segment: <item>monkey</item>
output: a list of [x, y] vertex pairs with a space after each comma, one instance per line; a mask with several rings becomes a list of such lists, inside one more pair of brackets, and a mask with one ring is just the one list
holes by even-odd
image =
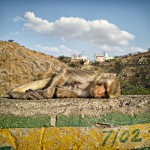
[[8, 93], [11, 98], [22, 99], [38, 99], [59, 98], [114, 98], [120, 96], [120, 81], [116, 74], [110, 73], [101, 73], [97, 71], [82, 70], [62, 67], [62, 69], [56, 74], [52, 76], [54, 77], [47, 77], [44, 79], [25, 84], [19, 87], [14, 89]]

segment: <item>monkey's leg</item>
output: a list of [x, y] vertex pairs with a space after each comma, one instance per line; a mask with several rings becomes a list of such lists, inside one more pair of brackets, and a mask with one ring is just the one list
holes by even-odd
[[[34, 81], [30, 83], [26, 84], [14, 89], [8, 93], [11, 98], [24, 99], [31, 99], [35, 96], [33, 95], [36, 95], [35, 97], [37, 97], [37, 94], [35, 94], [35, 91], [34, 93], [32, 92], [31, 91], [35, 90], [42, 89], [45, 87], [47, 87], [51, 79], [49, 78], [41, 80], [37, 81]], [[30, 91], [29, 90], [30, 88]]]
[[54, 76], [50, 82], [51, 82], [49, 87], [43, 90], [37, 90], [36, 92], [42, 96], [44, 97], [42, 98], [47, 98], [45, 99], [52, 98], [53, 97], [57, 86], [61, 86], [62, 85], [66, 82], [66, 77], [67, 79], [66, 74], [66, 68], [63, 67], [60, 71], [59, 73], [58, 71], [58, 74]]
[[64, 79], [66, 79], [65, 75], [66, 73], [66, 69], [64, 68], [62, 68], [58, 74], [54, 76], [55, 77], [51, 79], [49, 78], [37, 81], [32, 82], [19, 87], [15, 89], [8, 93], [11, 98], [24, 99], [38, 99], [49, 98], [53, 97], [55, 90], [55, 89], [57, 85], [62, 85], [66, 80]]

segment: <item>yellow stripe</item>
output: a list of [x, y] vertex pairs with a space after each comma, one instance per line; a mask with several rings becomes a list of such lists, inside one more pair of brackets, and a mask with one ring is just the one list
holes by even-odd
[[104, 129], [79, 127], [80, 128], [74, 127], [66, 127], [58, 128], [54, 127], [50, 128], [36, 128], [28, 129], [30, 128], [12, 129], [1, 129], [0, 132], [0, 147], [9, 146], [14, 147], [14, 149], [21, 150], [27, 150], [25, 149], [31, 150], [35, 149], [44, 150], [56, 150], [54, 149], [63, 150], [73, 149], [74, 150], [81, 149], [85, 150], [90, 149], [90, 150], [101, 149], [105, 150], [112, 149], [132, 149], [137, 148], [150, 147], [150, 124], [137, 124], [139, 125], [125, 126]]
[[43, 142], [44, 134], [46, 129], [45, 128], [41, 128], [40, 140], [39, 145], [39, 150], [43, 150]]
[[[9, 130], [5, 129], [0, 129], [0, 144], [2, 143], [2, 144], [6, 142], [10, 144], [10, 146], [11, 146], [16, 150], [17, 148], [17, 142], [15, 141], [17, 141], [15, 137], [16, 136], [13, 136], [11, 132]], [[3, 137], [2, 139], [1, 137], [2, 135]], [[6, 140], [3, 139], [7, 138], [6, 139]], [[1, 144], [0, 146], [1, 148]]]

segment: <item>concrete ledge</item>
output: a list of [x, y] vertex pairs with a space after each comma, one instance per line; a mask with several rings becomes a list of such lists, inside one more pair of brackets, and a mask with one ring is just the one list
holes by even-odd
[[114, 99], [84, 99], [78, 98], [58, 99], [38, 100], [19, 100], [4, 98], [0, 98], [0, 106], [1, 112], [0, 110], [0, 115], [12, 114], [18, 116], [30, 116], [38, 114], [54, 116], [61, 115], [59, 114], [68, 116], [73, 115], [87, 115], [99, 117], [103, 116], [103, 114], [108, 113], [117, 112], [130, 114], [134, 115], [135, 114], [139, 114], [147, 112], [150, 112], [150, 95], [136, 95], [134, 96], [122, 96], [118, 98]]
[[[119, 118], [118, 123], [120, 120], [120, 125], [131, 125], [133, 121], [131, 121], [132, 117], [135, 117], [140, 121], [135, 123], [148, 123], [150, 122], [150, 95], [137, 95], [135, 96], [121, 96], [120, 98], [112, 99], [60, 99], [38, 100], [17, 100], [5, 98], [1, 98], [0, 101], [0, 116], [28, 117], [37, 116], [50, 116], [50, 121], [49, 119], [50, 125], [47, 126], [91, 126], [94, 122], [103, 122], [99, 120], [100, 119], [104, 119], [111, 120], [111, 118], [114, 118], [114, 122], [115, 122], [115, 118]], [[137, 116], [141, 116], [138, 119]], [[102, 121], [105, 123], [106, 123], [106, 121]], [[107, 115], [110, 114], [112, 115]], [[142, 121], [143, 118], [143, 122]]]
[[0, 129], [0, 149], [9, 148], [20, 150], [44, 150], [57, 150], [55, 149], [62, 150], [67, 150], [69, 149], [76, 150], [80, 149], [85, 150], [89, 149], [90, 150], [96, 150], [94, 149], [101, 150], [101, 149], [106, 150], [112, 149], [114, 150], [118, 149], [123, 150], [127, 149], [150, 148], [150, 124], [140, 124], [142, 125], [137, 125], [120, 127], [104, 129], [103, 130], [96, 128], [58, 128], [52, 127], [52, 128], [24, 129]]

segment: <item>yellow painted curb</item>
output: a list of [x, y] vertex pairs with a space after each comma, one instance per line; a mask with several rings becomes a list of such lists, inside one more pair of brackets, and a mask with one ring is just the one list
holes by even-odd
[[70, 149], [77, 150], [79, 149], [84, 150], [91, 149], [89, 150], [102, 149], [106, 150], [111, 149], [130, 149], [137, 148], [150, 147], [150, 124], [137, 124], [139, 125], [125, 126], [117, 127], [113, 128], [101, 129], [96, 128], [68, 127], [54, 128], [56, 127], [46, 128], [22, 128], [4, 129], [0, 129], [0, 147], [10, 146], [18, 150], [66, 150]]

